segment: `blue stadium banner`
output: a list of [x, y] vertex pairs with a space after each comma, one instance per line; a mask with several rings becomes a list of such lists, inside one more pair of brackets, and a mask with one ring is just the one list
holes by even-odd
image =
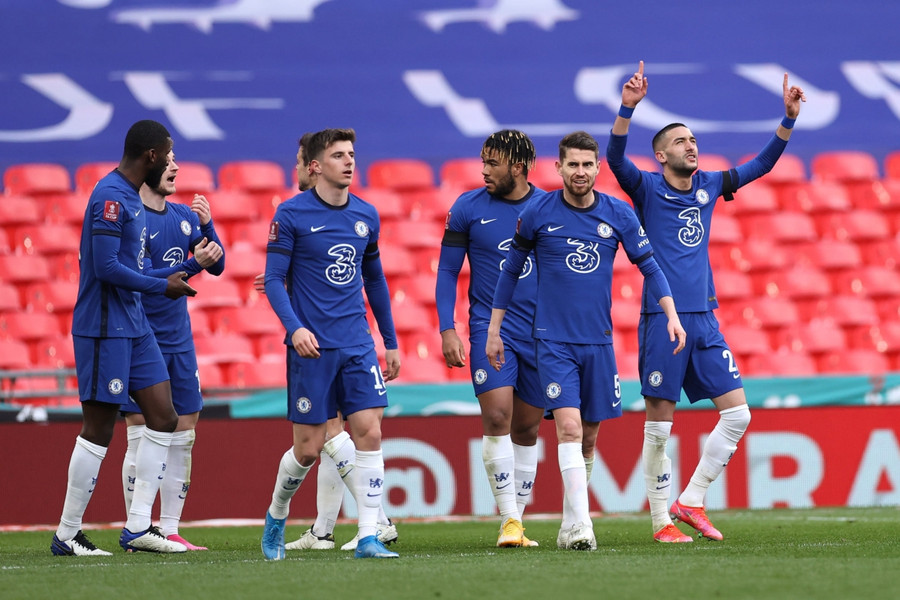
[[216, 165], [236, 159], [273, 160], [290, 169], [301, 133], [326, 127], [355, 127], [360, 167], [387, 157], [416, 157], [437, 166], [449, 157], [476, 156], [485, 135], [502, 127], [521, 128], [532, 136], [541, 155], [553, 155], [561, 135], [580, 128], [605, 139], [618, 107], [622, 84], [644, 59], [650, 94], [635, 113], [629, 151], [648, 155], [651, 134], [670, 121], [684, 121], [699, 137], [701, 150], [737, 160], [762, 148], [782, 116], [782, 73], [805, 89], [807, 98], [788, 150], [808, 160], [817, 152], [838, 149], [867, 150], [881, 160], [900, 141], [900, 46], [896, 41], [900, 3], [877, 0], [838, 2], [757, 0], [746, 4], [704, 0], [688, 3], [655, 0], [637, 3], [582, 0], [25, 0], [0, 0], [0, 81], [4, 110], [0, 112], [0, 169], [22, 162], [56, 162], [73, 169], [83, 162], [118, 160], [125, 130], [135, 119], [154, 118], [171, 128], [179, 158]]

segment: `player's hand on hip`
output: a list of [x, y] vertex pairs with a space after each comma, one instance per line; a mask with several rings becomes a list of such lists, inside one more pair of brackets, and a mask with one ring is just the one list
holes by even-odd
[[265, 289], [265, 275], [266, 274], [262, 273], [257, 275], [254, 279], [253, 286], [256, 291], [261, 294], [266, 294]]
[[304, 358], [319, 358], [320, 356], [318, 343], [313, 333], [307, 329], [302, 327], [294, 331], [291, 337], [291, 341], [292, 345], [299, 355]]
[[201, 225], [207, 225], [211, 220], [211, 216], [210, 205], [205, 196], [199, 194], [195, 194], [191, 204], [191, 209], [199, 218]]
[[448, 329], [441, 332], [442, 344], [442, 352], [448, 367], [465, 367], [466, 363], [465, 349], [461, 340], [455, 329]]
[[198, 292], [190, 286], [186, 281], [187, 273], [184, 271], [180, 271], [167, 276], [167, 287], [164, 295], [171, 299], [176, 299], [185, 296], [195, 296]]
[[400, 354], [398, 349], [385, 349], [385, 359], [386, 367], [382, 370], [382, 374], [385, 381], [390, 381], [396, 379], [399, 375], [401, 363], [400, 358]]
[[485, 351], [490, 363], [498, 372], [505, 362], [505, 356], [503, 343], [501, 337], [497, 334], [488, 333]]

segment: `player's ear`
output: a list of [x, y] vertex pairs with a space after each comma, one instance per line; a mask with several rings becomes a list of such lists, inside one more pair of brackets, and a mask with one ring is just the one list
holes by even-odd
[[310, 174], [321, 174], [321, 163], [316, 159], [311, 159], [309, 165], [309, 170]]

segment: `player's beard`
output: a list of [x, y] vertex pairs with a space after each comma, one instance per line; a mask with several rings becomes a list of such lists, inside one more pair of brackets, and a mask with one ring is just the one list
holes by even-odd
[[495, 189], [492, 195], [503, 198], [510, 194], [515, 188], [515, 181], [509, 170], [506, 175], [500, 180], [495, 182]]
[[145, 178], [144, 183], [150, 188], [154, 190], [158, 189], [161, 184], [162, 177], [165, 173], [169, 164], [165, 160], [162, 164], [155, 167], [148, 172]]

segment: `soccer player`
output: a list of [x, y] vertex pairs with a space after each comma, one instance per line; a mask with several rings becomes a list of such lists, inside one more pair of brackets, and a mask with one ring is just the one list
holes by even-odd
[[[772, 138], [754, 159], [729, 171], [707, 172], [698, 169], [698, 145], [689, 127], [679, 123], [668, 124], [655, 135], [652, 142], [655, 157], [663, 165], [663, 174], [641, 171], [624, 155], [631, 115], [647, 92], [648, 83], [641, 60], [639, 70], [623, 86], [622, 103], [607, 146], [607, 160], [622, 189], [631, 197], [639, 220], [657, 252], [657, 262], [669, 280], [690, 341], [686, 351], [673, 357], [664, 349], [665, 334], [659, 309], [649, 300], [645, 285], [639, 330], [641, 390], [647, 404], [642, 459], [655, 540], [662, 542], [692, 542], [691, 538], [675, 527], [670, 517], [683, 521], [711, 540], [723, 540], [723, 536], [710, 522], [703, 507], [706, 491], [728, 463], [749, 424], [750, 416], [741, 378], [732, 353], [719, 330], [713, 311], [718, 306], [708, 254], [709, 233], [715, 204], [720, 195], [730, 200], [734, 191], [770, 171], [785, 148], [804, 97], [803, 89], [788, 85], [788, 74], [783, 81], [785, 116]], [[707, 439], [698, 466], [680, 497], [668, 508], [672, 465], [665, 452], [682, 388], [691, 403], [710, 397], [721, 418]]]
[[72, 330], [83, 425], [69, 463], [67, 490], [61, 520], [50, 547], [53, 555], [110, 555], [90, 542], [81, 529], [83, 516], [97, 482], [100, 467], [111, 441], [119, 410], [130, 394], [145, 415], [146, 426], [137, 456], [133, 501], [119, 541], [123, 549], [162, 552], [185, 552], [185, 545], [167, 539], [151, 523], [151, 513], [178, 418], [174, 410], [167, 368], [141, 303], [141, 293], [163, 295], [173, 299], [197, 293], [184, 280], [186, 272], [179, 270], [162, 279], [141, 274], [147, 236], [146, 213], [139, 194], [141, 184], [158, 187], [173, 143], [167, 129], [157, 121], [145, 120], [133, 124], [126, 135], [123, 156], [117, 168], [99, 181], [92, 192], [86, 208], [79, 251], [80, 267], [79, 289], [73, 316]]
[[[318, 550], [332, 549], [335, 543], [333, 533], [343, 499], [344, 483], [354, 497], [356, 492], [351, 475], [354, 465], [356, 447], [345, 429], [342, 416], [339, 411], [337, 416], [326, 421], [326, 442], [320, 454], [320, 461], [317, 473], [317, 516], [313, 525], [302, 534], [300, 538], [285, 545], [285, 550], [313, 549]], [[306, 150], [312, 133], [306, 133], [300, 138], [296, 161], [296, 168], [299, 192], [305, 192], [317, 184], [317, 174], [311, 170], [309, 157]], [[385, 514], [382, 504], [379, 508], [378, 527], [378, 538], [388, 546], [399, 538], [396, 527]], [[265, 294], [265, 277], [262, 273], [254, 279], [254, 287], [260, 293]], [[359, 537], [358, 533], [353, 539], [341, 546], [341, 550], [355, 550]]]
[[612, 264], [620, 243], [631, 261], [639, 267], [650, 290], [668, 317], [667, 332], [678, 353], [686, 341], [667, 281], [653, 257], [653, 250], [628, 204], [592, 189], [598, 172], [599, 145], [591, 135], [579, 130], [560, 140], [557, 166], [564, 188], [535, 199], [522, 212], [495, 290], [485, 351], [495, 369], [500, 370], [506, 359], [500, 328], [529, 253], [533, 251], [537, 262], [538, 289], [533, 331], [538, 369], [546, 409], [552, 412], [556, 426], [559, 464], [564, 486], [563, 517], [557, 540], [559, 549], [596, 550], [596, 541], [589, 513], [585, 457], [592, 455], [601, 421], [621, 416], [621, 393], [612, 342], [611, 302]]
[[519, 214], [526, 205], [545, 193], [527, 182], [528, 171], [534, 166], [536, 154], [532, 141], [521, 131], [504, 130], [491, 134], [484, 143], [481, 152], [485, 187], [461, 194], [450, 209], [442, 242], [435, 292], [444, 359], [449, 367], [466, 367], [466, 351], [453, 323], [459, 273], [467, 255], [471, 270], [469, 289], [470, 368], [474, 389], [481, 408], [483, 433], [482, 458], [489, 483], [499, 510], [501, 523], [497, 546], [510, 547], [539, 545], [525, 536], [522, 521], [524, 509], [531, 497], [537, 469], [537, 437], [544, 405], [535, 359], [532, 324], [537, 293], [537, 280], [532, 257], [527, 257], [501, 333], [508, 362], [506, 368], [499, 372], [493, 371], [484, 352], [493, 295]]
[[[164, 477], [160, 485], [160, 530], [168, 539], [181, 543], [189, 550], [207, 550], [189, 542], [179, 535], [179, 523], [189, 489], [193, 447], [196, 439], [195, 430], [203, 404], [200, 388], [199, 374], [186, 298], [171, 300], [158, 295], [142, 295], [143, 306], [166, 363], [178, 422], [168, 452]], [[204, 270], [218, 276], [224, 271], [225, 255], [212, 221], [209, 203], [204, 196], [196, 194], [190, 206], [166, 200], [176, 191], [175, 181], [179, 169], [171, 151], [168, 157], [168, 166], [156, 189], [144, 184], [139, 192], [147, 214], [148, 250], [144, 260], [145, 274], [162, 278], [176, 271], [184, 271], [190, 277]], [[146, 425], [138, 406], [130, 401], [124, 408], [128, 442], [122, 469], [123, 488], [127, 513], [131, 505], [135, 475], [135, 459]]]
[[[284, 529], [291, 499], [325, 445], [326, 421], [340, 413], [348, 420], [356, 447], [353, 475], [359, 514], [359, 541], [354, 553], [357, 558], [397, 558], [377, 537], [379, 508], [382, 502], [384, 466], [381, 444], [381, 421], [387, 401], [385, 382], [396, 378], [401, 366], [391, 311], [389, 292], [378, 252], [379, 217], [375, 207], [349, 192], [355, 168], [355, 132], [351, 129], [328, 129], [312, 134], [306, 147], [317, 185], [279, 205], [270, 227], [264, 289], [271, 305], [286, 329], [288, 376], [288, 418], [293, 422], [293, 446], [281, 458], [261, 544], [264, 556], [271, 561], [285, 558]], [[380, 369], [366, 316], [363, 287], [384, 340], [386, 368]]]

